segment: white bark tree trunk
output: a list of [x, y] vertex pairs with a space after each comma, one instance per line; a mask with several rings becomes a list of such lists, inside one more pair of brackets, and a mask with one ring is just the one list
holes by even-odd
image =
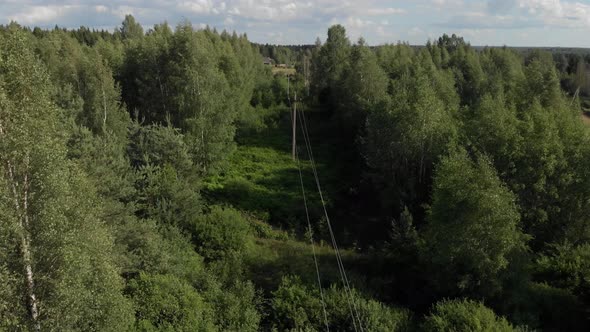
[[[31, 240], [29, 230], [29, 202], [28, 200], [29, 194], [28, 157], [25, 158], [22, 198], [18, 191], [19, 184], [16, 178], [14, 168], [10, 160], [6, 160], [7, 171], [12, 192], [15, 210], [18, 218], [18, 222], [21, 247], [20, 248], [25, 280], [25, 284], [28, 302], [30, 317], [35, 330], [40, 331], [39, 313], [38, 302], [35, 292], [34, 279], [34, 275], [32, 263]], [[0, 136], [4, 135], [4, 130], [0, 122]], [[22, 209], [21, 206], [21, 198], [22, 200]]]

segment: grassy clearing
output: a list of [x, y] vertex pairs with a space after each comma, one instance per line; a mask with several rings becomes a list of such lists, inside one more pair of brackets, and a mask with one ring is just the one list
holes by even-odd
[[[248, 277], [267, 295], [278, 287], [283, 277], [289, 275], [299, 276], [304, 283], [312, 287], [317, 287], [317, 276], [313, 256], [313, 249], [317, 257], [322, 287], [327, 288], [332, 284], [342, 285], [335, 254], [330, 244], [320, 241], [313, 248], [309, 243], [287, 239], [278, 239], [257, 238], [244, 256]], [[416, 270], [415, 265], [411, 258], [387, 255], [381, 253], [361, 254], [348, 249], [340, 249], [342, 260], [350, 285], [361, 293], [384, 302], [395, 303], [412, 303], [412, 293], [425, 287], [424, 280], [415, 277], [420, 271]], [[387, 290], [391, 288], [391, 283], [399, 283], [409, 286], [393, 294]], [[421, 304], [413, 303], [414, 307]]]
[[[305, 232], [306, 221], [297, 162], [292, 160], [291, 149], [291, 132], [290, 115], [287, 108], [276, 115], [276, 121], [272, 121], [264, 128], [238, 138], [238, 148], [230, 158], [228, 167], [222, 172], [205, 180], [204, 196], [214, 203], [228, 204], [278, 228], [285, 229], [301, 234]], [[317, 228], [322, 213], [319, 196], [316, 189], [310, 162], [306, 158], [302, 136], [299, 132], [299, 147], [302, 159], [300, 163], [313, 225]], [[338, 183], [337, 176], [332, 169], [339, 169], [329, 164], [330, 160], [318, 157], [317, 164], [319, 173], [324, 183]], [[323, 198], [330, 204], [330, 192], [333, 187], [327, 186]], [[318, 151], [330, 149], [329, 145], [318, 144]]]
[[[239, 135], [237, 139], [238, 146], [224, 171], [206, 179], [203, 194], [206, 199], [215, 204], [228, 204], [241, 211], [248, 220], [254, 231], [254, 240], [243, 254], [247, 275], [267, 296], [277, 288], [283, 276], [296, 275], [313, 288], [317, 283], [312, 248], [306, 235], [307, 227], [297, 164], [291, 159], [291, 119], [288, 109], [284, 108], [271, 114], [265, 114], [264, 126]], [[354, 208], [340, 202], [336, 207], [336, 200], [349, 190], [349, 185], [344, 180], [352, 177], [345, 172], [355, 171], [340, 149], [333, 148], [344, 143], [339, 140], [330, 114], [319, 110], [306, 111], [312, 144], [324, 195], [341, 252], [343, 260], [351, 285], [362, 293], [384, 301], [395, 300], [385, 291], [390, 283], [402, 280], [408, 284], [419, 283], [411, 273], [410, 268], [392, 257], [378, 253], [374, 255], [361, 254], [349, 249], [351, 243], [345, 243], [345, 234], [339, 231], [350, 216], [348, 212]], [[302, 134], [298, 132], [302, 171], [311, 218], [322, 283], [325, 287], [341, 281], [334, 252], [329, 242], [318, 240], [329, 238], [322, 216], [323, 212], [306, 152]], [[396, 274], [383, 270], [395, 266]], [[405, 294], [392, 294], [401, 299], [410, 296]], [[409, 276], [405, 276], [403, 271], [408, 271]]]
[[[317, 284], [317, 279], [313, 257], [313, 252], [310, 244], [292, 240], [284, 240], [262, 239], [256, 239], [255, 245], [246, 256], [246, 262], [250, 269], [250, 278], [265, 291], [270, 291], [277, 288], [283, 276], [290, 275], [297, 275], [307, 284], [312, 285]], [[334, 252], [330, 246], [325, 244], [314, 246], [323, 284], [328, 285], [339, 281], [340, 277]], [[341, 253], [345, 267], [349, 265], [360, 256], [349, 250], [342, 250]], [[349, 269], [350, 279], [359, 280]]]
[[[241, 139], [237, 150], [230, 159], [228, 168], [223, 172], [206, 180], [206, 195], [217, 201], [232, 205], [278, 227], [290, 229], [297, 226], [304, 213], [299, 174], [297, 163], [292, 160], [290, 148], [291, 144], [286, 125], [278, 125], [266, 129], [259, 133]], [[313, 188], [310, 163], [301, 161], [301, 166], [307, 188]], [[310, 192], [310, 200], [317, 201], [317, 196]]]

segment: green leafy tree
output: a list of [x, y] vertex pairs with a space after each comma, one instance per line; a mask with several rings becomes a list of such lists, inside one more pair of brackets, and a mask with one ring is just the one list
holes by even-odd
[[12, 254], [6, 263], [4, 276], [19, 276], [20, 281], [10, 294], [19, 294], [20, 300], [14, 302], [11, 328], [37, 329], [98, 330], [113, 331], [131, 324], [133, 317], [128, 301], [122, 295], [123, 284], [112, 256], [113, 244], [111, 234], [101, 218], [100, 201], [86, 177], [76, 164], [67, 160], [65, 136], [59, 120], [60, 112], [52, 102], [49, 75], [33, 54], [30, 42], [23, 32], [13, 29], [1, 40], [0, 57], [0, 156], [2, 171], [0, 210], [4, 211], [6, 218], [2, 218], [4, 236], [9, 239], [4, 249]]
[[391, 79], [398, 79], [405, 74], [407, 75], [411, 73], [412, 64], [415, 60], [415, 52], [409, 45], [403, 44], [399, 44], [397, 45], [384, 45], [380, 47], [375, 51], [379, 64]]
[[412, 69], [412, 76], [406, 75], [392, 83], [391, 103], [376, 108], [369, 113], [366, 122], [366, 132], [362, 139], [364, 156], [371, 171], [372, 181], [377, 182], [379, 186], [384, 187], [381, 191], [383, 206], [389, 220], [400, 213], [404, 204], [410, 207], [410, 211], [415, 213], [420, 204], [428, 197], [434, 163], [451, 147], [458, 143], [457, 105], [446, 101], [439, 97], [445, 83], [431, 78], [437, 76], [435, 68], [430, 58], [422, 58], [423, 64], [418, 63]]
[[516, 171], [516, 161], [523, 152], [524, 139], [520, 131], [521, 122], [518, 118], [517, 110], [513, 106], [507, 105], [503, 94], [495, 97], [489, 94], [485, 94], [481, 99], [478, 105], [464, 117], [465, 131], [469, 141], [476, 150], [491, 156], [501, 178], [506, 179], [512, 177]]
[[558, 77], [552, 57], [548, 53], [533, 53], [527, 60], [527, 64], [524, 70], [525, 76], [525, 80], [521, 81], [521, 85], [519, 91], [518, 101], [519, 108], [524, 109], [537, 99], [543, 107], [558, 107], [561, 100], [561, 94]]
[[346, 68], [343, 74], [343, 82], [339, 89], [344, 91], [339, 93], [342, 97], [339, 103], [340, 108], [338, 115], [346, 128], [356, 128], [364, 122], [367, 113], [377, 105], [387, 100], [387, 94], [388, 80], [386, 74], [378, 64], [376, 55], [365, 45], [364, 40], [360, 39], [358, 44], [353, 46], [350, 55], [350, 67]]
[[552, 246], [549, 252], [540, 255], [536, 262], [536, 274], [545, 280], [547, 280], [555, 287], [568, 290], [573, 294], [575, 294], [583, 301], [587, 303], [590, 302], [590, 244], [584, 244], [576, 246], [566, 242], [566, 243]]
[[136, 329], [142, 331], [216, 331], [213, 321], [211, 308], [204, 302], [202, 298], [194, 288], [185, 282], [171, 275], [160, 275], [140, 274], [139, 278], [132, 280], [129, 285], [131, 296], [135, 303], [137, 312]]
[[313, 76], [314, 83], [323, 99], [330, 102], [333, 105], [337, 105], [337, 92], [343, 76], [344, 72], [349, 66], [350, 47], [350, 41], [346, 35], [346, 31], [344, 27], [340, 25], [334, 25], [329, 28], [328, 32], [328, 36], [325, 44], [321, 46], [314, 65]]
[[507, 269], [509, 263], [510, 255], [516, 251], [524, 249], [526, 237], [519, 230], [519, 215], [514, 196], [501, 181], [487, 158], [479, 157], [477, 161], [472, 161], [464, 150], [460, 150], [442, 159], [436, 170], [432, 196], [432, 205], [429, 212], [427, 233], [425, 238], [433, 264], [441, 269], [443, 278], [440, 282], [440, 286], [453, 292], [474, 292], [484, 295], [492, 295], [500, 289], [501, 273]]
[[143, 30], [142, 26], [138, 23], [132, 15], [127, 14], [124, 19], [119, 30], [122, 40], [129, 40], [141, 38], [143, 35]]

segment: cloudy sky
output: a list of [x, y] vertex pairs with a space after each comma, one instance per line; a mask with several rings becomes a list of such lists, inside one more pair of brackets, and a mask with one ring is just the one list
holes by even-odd
[[311, 44], [318, 36], [324, 41], [327, 28], [333, 24], [340, 23], [346, 27], [350, 37], [355, 40], [362, 35], [372, 45], [401, 41], [408, 41], [413, 44], [422, 44], [445, 33], [458, 33], [475, 45], [545, 46], [590, 47], [590, 0], [416, 0], [412, 1], [390, 0], [169, 0], [114, 0], [108, 1], [86, 0], [0, 0], [0, 22], [7, 23], [13, 20], [23, 25], [47, 27], [60, 26], [74, 28], [82, 25], [96, 28], [112, 30], [118, 25], [126, 14], [131, 13], [147, 29], [154, 24], [166, 21], [174, 25], [186, 18], [196, 26], [209, 25], [216, 28], [246, 32], [252, 41], [285, 44]]

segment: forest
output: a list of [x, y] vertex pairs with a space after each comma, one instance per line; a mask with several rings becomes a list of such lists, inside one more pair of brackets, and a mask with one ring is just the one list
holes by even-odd
[[[369, 47], [364, 40], [350, 41], [343, 25], [330, 26], [325, 41], [304, 47], [253, 44], [245, 34], [195, 27], [186, 20], [173, 27], [164, 22], [146, 30], [129, 14], [115, 31], [30, 28], [14, 22], [0, 27], [0, 331], [586, 331], [590, 330], [590, 127], [582, 120], [590, 108], [590, 51], [571, 53], [501, 47], [473, 47], [457, 35], [444, 35], [419, 47], [401, 43]], [[263, 56], [296, 68], [295, 75], [284, 76], [263, 63]], [[293, 129], [297, 140], [292, 151]]]

